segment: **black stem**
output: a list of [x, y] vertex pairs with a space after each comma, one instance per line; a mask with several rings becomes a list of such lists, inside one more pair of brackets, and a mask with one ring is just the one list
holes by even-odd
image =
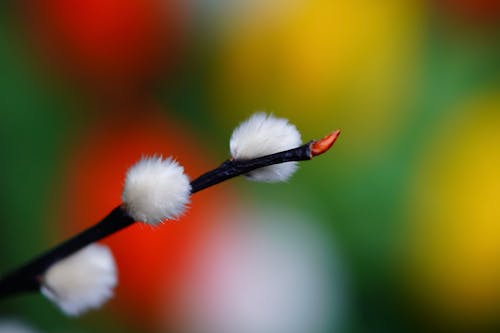
[[[133, 218], [129, 216], [122, 206], [117, 206], [104, 219], [80, 233], [58, 245], [32, 260], [20, 268], [0, 278], [0, 298], [18, 293], [38, 291], [42, 283], [41, 279], [46, 270], [56, 262], [76, 252], [86, 246], [113, 234], [131, 225], [135, 222]], [[312, 158], [311, 149], [312, 141], [299, 147], [285, 151], [248, 160], [237, 160], [231, 159], [224, 162], [217, 168], [202, 175], [191, 182], [192, 194], [224, 181], [266, 166], [287, 162], [308, 160]]]
[[239, 160], [229, 159], [222, 163], [219, 167], [200, 176], [191, 182], [191, 193], [195, 193], [206, 188], [217, 184], [224, 181], [250, 172], [256, 169], [276, 164], [288, 162], [308, 160], [312, 159], [310, 146], [313, 141], [296, 148], [248, 160]]
[[40, 279], [43, 274], [52, 264], [72, 254], [86, 246], [92, 243], [102, 239], [134, 223], [134, 220], [125, 212], [120, 205], [111, 211], [103, 220], [85, 230], [51, 249], [37, 257], [18, 269], [0, 279], [0, 297], [17, 293], [35, 291], [40, 288]]

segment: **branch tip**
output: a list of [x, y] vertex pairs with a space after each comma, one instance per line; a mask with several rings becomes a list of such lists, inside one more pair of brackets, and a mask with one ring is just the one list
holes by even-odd
[[338, 137], [340, 134], [340, 129], [338, 129], [333, 132], [327, 135], [321, 139], [319, 140], [313, 141], [311, 145], [311, 155], [314, 157], [322, 154], [329, 150], [335, 142]]

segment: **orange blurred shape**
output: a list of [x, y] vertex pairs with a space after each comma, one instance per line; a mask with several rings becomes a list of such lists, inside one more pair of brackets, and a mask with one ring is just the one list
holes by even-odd
[[500, 196], [500, 130], [500, 118], [498, 114], [500, 99], [498, 95], [494, 97], [481, 97], [458, 110], [434, 139], [428, 152], [421, 159], [421, 166], [416, 178], [411, 199], [412, 207], [409, 220], [413, 222], [410, 239], [407, 243], [412, 253], [409, 268], [414, 286], [419, 295], [418, 299], [424, 302], [423, 308], [431, 311], [433, 316], [439, 316], [443, 321], [464, 327], [497, 323], [500, 305], [500, 206], [497, 201]]
[[174, 60], [180, 44], [185, 16], [184, 8], [180, 1], [173, 0], [39, 0], [27, 3], [23, 9], [28, 14], [27, 18], [35, 37], [55, 67], [63, 65], [63, 69], [75, 77], [87, 83], [93, 88], [103, 86], [107, 89], [121, 85], [140, 84], [158, 74], [165, 65]]
[[[121, 192], [126, 170], [144, 155], [160, 154], [164, 157], [171, 156], [181, 164], [191, 179], [217, 165], [214, 161], [209, 162], [208, 154], [203, 148], [203, 143], [184, 125], [178, 121], [163, 118], [156, 108], [150, 105], [136, 105], [122, 108], [118, 117], [115, 111], [103, 116], [88, 130], [72, 150], [65, 176], [62, 182], [64, 189], [60, 201], [56, 203], [60, 215], [60, 227], [67, 236], [95, 223], [120, 203]], [[235, 201], [228, 191], [228, 185], [226, 184], [198, 193], [192, 197], [190, 207], [185, 215], [178, 221], [169, 221], [157, 227], [152, 227], [138, 223], [104, 241], [110, 245], [117, 261], [119, 276], [119, 286], [116, 292], [117, 306], [121, 313], [143, 325], [149, 325], [158, 320], [158, 313], [165, 305], [166, 299], [173, 290], [190, 250], [196, 239], [204, 230], [223, 218], [226, 213], [233, 208]]]
[[[286, 110], [297, 125], [304, 128], [317, 129], [333, 122], [350, 129], [350, 152], [355, 151], [366, 158], [372, 158], [367, 152], [367, 144], [376, 147], [384, 146], [386, 140], [396, 133], [408, 114], [406, 104], [414, 90], [414, 78], [419, 69], [420, 40], [423, 30], [418, 28], [425, 22], [421, 1], [311, 0], [286, 2], [281, 7], [270, 1], [260, 1], [260, 11], [247, 12], [237, 17], [232, 16], [222, 17], [231, 28], [221, 33], [220, 51], [217, 74], [213, 76], [212, 92], [214, 104], [212, 108], [222, 123], [234, 123], [248, 110], [260, 106], [276, 110]], [[272, 6], [276, 12], [272, 16], [266, 15], [270, 11]]]

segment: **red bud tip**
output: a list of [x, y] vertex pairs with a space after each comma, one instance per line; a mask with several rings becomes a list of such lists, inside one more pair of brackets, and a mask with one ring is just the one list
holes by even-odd
[[311, 144], [311, 155], [314, 157], [322, 154], [329, 150], [336, 140], [340, 134], [341, 131], [338, 129], [319, 140], [315, 141]]

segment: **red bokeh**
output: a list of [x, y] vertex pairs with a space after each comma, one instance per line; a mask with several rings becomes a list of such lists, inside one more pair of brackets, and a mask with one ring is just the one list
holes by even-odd
[[459, 18], [466, 22], [479, 24], [500, 23], [500, 1], [496, 0], [440, 0], [438, 3], [447, 13]]
[[26, 14], [26, 22], [37, 45], [56, 70], [64, 72], [87, 87], [92, 89], [121, 91], [136, 88], [160, 76], [165, 69], [174, 65], [180, 53], [186, 18], [186, 11], [181, 1], [172, 0], [37, 0], [35, 1], [25, 1], [22, 10]]
[[[63, 181], [63, 193], [60, 201], [56, 203], [60, 222], [58, 238], [70, 235], [98, 221], [119, 204], [125, 171], [143, 155], [161, 154], [165, 157], [172, 156], [183, 166], [191, 179], [219, 164], [208, 158], [209, 154], [202, 142], [189, 134], [189, 128], [171, 118], [165, 119], [155, 107], [142, 105], [134, 106], [128, 105], [121, 109], [106, 112], [86, 133], [72, 151]], [[119, 272], [119, 286], [116, 292], [116, 305], [119, 311], [142, 325], [154, 324], [165, 311], [168, 295], [175, 291], [176, 279], [181, 278], [182, 272], [198, 236], [223, 218], [234, 206], [235, 201], [230, 193], [228, 183], [193, 195], [189, 211], [178, 221], [170, 221], [155, 228], [139, 223], [107, 239], [105, 243], [110, 245], [117, 261]]]

